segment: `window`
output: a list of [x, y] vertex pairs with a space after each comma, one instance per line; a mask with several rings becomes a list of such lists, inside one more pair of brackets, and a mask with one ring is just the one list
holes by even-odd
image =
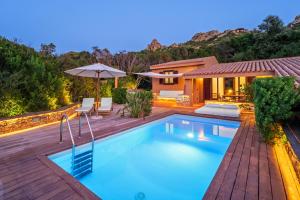
[[[174, 78], [165, 78], [164, 81], [165, 84], [173, 84], [174, 82]], [[170, 72], [166, 72], [163, 74], [168, 75], [172, 75], [173, 73], [173, 71], [168, 71]]]
[[225, 87], [225, 95], [232, 95], [234, 92], [234, 78], [225, 78], [224, 81], [225, 85], [224, 89]]
[[[160, 84], [169, 85], [177, 84], [178, 82], [178, 78], [161, 78], [160, 80]], [[160, 74], [170, 75], [175, 74], [179, 73], [177, 72], [179, 71], [170, 70], [166, 71], [160, 72]]]

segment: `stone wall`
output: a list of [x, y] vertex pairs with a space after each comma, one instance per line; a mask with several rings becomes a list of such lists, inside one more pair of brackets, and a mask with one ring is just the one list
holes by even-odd
[[0, 119], [0, 135], [3, 134], [21, 130], [31, 128], [38, 126], [47, 124], [58, 121], [60, 120], [62, 115], [66, 113], [69, 117], [70, 116], [75, 113], [76, 108], [78, 108], [78, 104], [72, 104], [72, 105], [60, 108], [60, 109], [52, 111], [39, 112], [35, 113], [31, 113], [19, 116], [8, 118], [6, 118]]
[[295, 153], [289, 141], [285, 144], [285, 148], [294, 168], [295, 172], [297, 176], [297, 178], [300, 184], [300, 163], [299, 159]]

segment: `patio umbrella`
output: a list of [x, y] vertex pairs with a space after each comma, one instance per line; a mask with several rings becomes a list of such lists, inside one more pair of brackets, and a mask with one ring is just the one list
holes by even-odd
[[76, 76], [86, 77], [97, 78], [97, 82], [96, 89], [97, 93], [96, 94], [96, 107], [98, 110], [98, 99], [99, 99], [98, 95], [99, 91], [99, 87], [100, 79], [103, 78], [109, 78], [122, 77], [126, 76], [126, 73], [123, 71], [110, 67], [100, 63], [96, 63], [96, 64], [89, 65], [76, 68], [64, 71], [67, 73]]

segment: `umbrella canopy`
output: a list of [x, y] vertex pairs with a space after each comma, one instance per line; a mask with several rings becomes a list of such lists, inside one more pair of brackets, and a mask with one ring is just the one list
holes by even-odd
[[99, 78], [107, 78], [122, 77], [126, 76], [126, 73], [123, 71], [107, 66], [103, 64], [98, 63], [90, 65], [67, 70], [65, 72], [72, 75], [84, 77]]
[[[99, 99], [98, 95], [99, 91], [100, 78], [107, 78], [122, 77], [126, 76], [126, 73], [123, 71], [110, 67], [100, 63], [96, 63], [96, 64], [89, 65], [76, 68], [64, 71], [67, 73], [75, 76], [88, 77], [93, 78], [97, 78], [96, 93], [96, 109], [98, 109], [99, 104], [98, 106]], [[98, 116], [98, 111], [97, 114]]]
[[153, 78], [173, 78], [182, 77], [183, 75], [182, 73], [176, 74], [162, 74], [151, 72], [146, 72], [142, 73], [135, 73], [138, 75], [145, 76]]

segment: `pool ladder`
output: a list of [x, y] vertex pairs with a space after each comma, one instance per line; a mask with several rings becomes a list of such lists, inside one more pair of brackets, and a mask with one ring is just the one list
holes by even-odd
[[[88, 125], [91, 136], [91, 149], [78, 153], [76, 151], [76, 147], [69, 121], [68, 116], [65, 114], [62, 116], [60, 126], [60, 143], [64, 142], [63, 141], [62, 135], [63, 131], [63, 120], [65, 119], [67, 124], [72, 143], [72, 152], [71, 167], [71, 171], [72, 175], [76, 178], [80, 178], [92, 172], [93, 170], [93, 164], [94, 144], [94, 137], [93, 132], [90, 125], [88, 117], [86, 113], [82, 113], [85, 117]], [[81, 116], [80, 114], [79, 123], [79, 138], [81, 135]]]

